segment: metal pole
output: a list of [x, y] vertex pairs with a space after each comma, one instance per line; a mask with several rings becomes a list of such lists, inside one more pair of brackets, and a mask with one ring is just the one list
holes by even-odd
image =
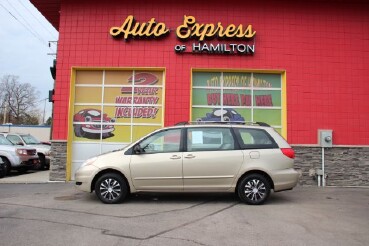
[[45, 116], [46, 102], [47, 98], [45, 99], [44, 100], [44, 105], [43, 118], [42, 124], [46, 123], [45, 122]]
[[325, 169], [324, 171], [325, 165], [324, 151], [324, 147], [322, 147], [322, 185], [324, 188], [326, 184], [325, 175]]

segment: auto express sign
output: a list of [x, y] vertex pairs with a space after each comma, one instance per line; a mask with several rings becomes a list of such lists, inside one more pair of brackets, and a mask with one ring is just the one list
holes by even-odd
[[[179, 40], [183, 42], [191, 40], [196, 40], [191, 45], [181, 43], [174, 46], [174, 51], [180, 54], [186, 53], [229, 54], [252, 55], [255, 53], [255, 39], [256, 31], [253, 30], [252, 25], [245, 25], [241, 24], [237, 25], [232, 24], [224, 25], [220, 22], [215, 23], [197, 23], [195, 16], [186, 16], [185, 14], [183, 23], [176, 28], [176, 35]], [[153, 18], [147, 22], [140, 23], [136, 21], [132, 15], [130, 15], [125, 20], [121, 26], [110, 27], [110, 35], [116, 38], [123, 37], [124, 40], [139, 38], [156, 38], [168, 36], [171, 30], [164, 24], [166, 23], [158, 22]], [[211, 40], [216, 39], [231, 41], [231, 43], [227, 42], [220, 42], [216, 43]]]

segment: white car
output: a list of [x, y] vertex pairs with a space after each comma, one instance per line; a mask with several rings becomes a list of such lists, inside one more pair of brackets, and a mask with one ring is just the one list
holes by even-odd
[[31, 147], [36, 149], [38, 157], [40, 161], [39, 165], [36, 166], [35, 169], [49, 169], [50, 165], [50, 153], [51, 145], [47, 144], [41, 142], [33, 136], [29, 134], [15, 133], [5, 133], [4, 135], [9, 141], [15, 145], [19, 145]]
[[8, 140], [4, 136], [0, 134], [0, 157], [4, 163], [5, 169], [5, 174], [9, 174], [12, 169], [17, 170], [22, 173], [26, 172], [27, 170], [32, 169], [40, 163], [37, 153], [35, 148], [32, 148], [24, 146], [15, 146]]
[[76, 185], [80, 190], [90, 192], [94, 191], [100, 200], [105, 203], [119, 203], [130, 193], [147, 192], [235, 192], [243, 202], [254, 205], [264, 203], [270, 195], [271, 190], [278, 191], [289, 190], [297, 185], [299, 174], [293, 167], [294, 163], [294, 151], [286, 141], [271, 127], [257, 125], [223, 124], [202, 124], [196, 125], [183, 124], [157, 130], [150, 134], [120, 150], [105, 154], [89, 159], [77, 170], [75, 175]]

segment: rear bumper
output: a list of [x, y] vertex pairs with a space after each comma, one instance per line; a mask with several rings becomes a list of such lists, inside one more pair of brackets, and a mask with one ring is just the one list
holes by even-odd
[[273, 173], [272, 177], [274, 184], [274, 191], [276, 192], [285, 190], [289, 190], [295, 187], [297, 184], [299, 178], [299, 174], [295, 169], [291, 168], [290, 169], [286, 169], [277, 171], [274, 173]]

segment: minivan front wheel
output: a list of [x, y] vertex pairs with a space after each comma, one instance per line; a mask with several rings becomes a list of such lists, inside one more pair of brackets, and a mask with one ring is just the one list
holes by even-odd
[[107, 173], [103, 175], [97, 180], [97, 181], [95, 185], [95, 192], [97, 196], [103, 203], [112, 204], [118, 203], [122, 202], [125, 198], [128, 190], [127, 185], [125, 181], [119, 174], [113, 173]]
[[266, 201], [270, 194], [270, 190], [271, 190], [269, 181], [262, 175], [260, 174], [255, 173], [253, 174], [249, 174], [244, 177], [243, 177], [238, 186], [238, 195], [241, 200], [245, 203], [252, 205], [258, 205], [262, 204]]

